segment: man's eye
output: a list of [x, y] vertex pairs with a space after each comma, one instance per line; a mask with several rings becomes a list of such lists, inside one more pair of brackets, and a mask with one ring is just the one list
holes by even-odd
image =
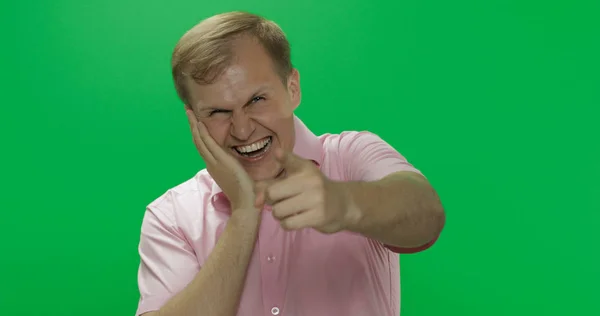
[[259, 101], [264, 100], [264, 97], [260, 96], [256, 96], [258, 97], [254, 97], [251, 102], [254, 103], [258, 102]]
[[230, 110], [215, 109], [217, 110], [213, 110], [209, 112], [209, 116], [213, 116], [214, 114], [223, 113], [228, 113], [229, 111]]

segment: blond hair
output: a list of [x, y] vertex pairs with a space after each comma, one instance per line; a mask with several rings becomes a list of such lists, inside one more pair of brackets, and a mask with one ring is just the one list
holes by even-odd
[[243, 35], [249, 35], [258, 41], [270, 56], [274, 64], [275, 70], [285, 84], [292, 68], [289, 43], [282, 29], [275, 23], [260, 16], [245, 12], [236, 11], [216, 15], [203, 20], [183, 35], [174, 48], [171, 64], [173, 77], [178, 96], [186, 105], [190, 102], [186, 82], [190, 79], [199, 84], [211, 84], [221, 75], [231, 62], [233, 57], [232, 46], [233, 41]]

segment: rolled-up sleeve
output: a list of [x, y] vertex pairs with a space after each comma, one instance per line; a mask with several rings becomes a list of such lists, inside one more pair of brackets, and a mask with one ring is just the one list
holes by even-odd
[[180, 230], [175, 224], [174, 218], [167, 212], [154, 208], [148, 207], [143, 218], [139, 247], [140, 263], [138, 274], [138, 284], [140, 295], [136, 316], [151, 311], [158, 310], [174, 295], [183, 289], [193, 279], [200, 269], [199, 264], [193, 249]]

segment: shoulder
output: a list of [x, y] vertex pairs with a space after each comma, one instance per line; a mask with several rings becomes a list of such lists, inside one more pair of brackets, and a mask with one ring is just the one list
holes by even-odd
[[366, 146], [377, 144], [387, 144], [381, 137], [374, 133], [367, 131], [344, 131], [338, 134], [324, 134], [320, 136], [321, 141], [326, 151], [334, 150], [341, 151], [353, 151], [365, 149]]
[[355, 181], [368, 181], [380, 179], [392, 173], [402, 171], [411, 171], [421, 173], [415, 167], [411, 165], [401, 153], [376, 134], [368, 131], [346, 131], [339, 134], [325, 134], [321, 136], [324, 150], [324, 161], [328, 168], [326, 171], [330, 173], [337, 179]]
[[177, 252], [184, 250], [189, 253], [193, 253], [200, 264], [207, 258], [215, 244], [229, 217], [228, 213], [215, 210], [214, 197], [220, 190], [213, 179], [206, 170], [201, 170], [192, 178], [168, 190], [149, 204], [146, 209], [142, 223], [142, 240], [148, 244], [153, 244], [160, 248], [167, 248], [166, 256], [173, 251]]
[[362, 160], [371, 156], [376, 153], [384, 152], [395, 151], [389, 144], [376, 134], [368, 131], [344, 131], [338, 134], [324, 134], [320, 136], [320, 138], [323, 148], [324, 155], [337, 160]]
[[197, 216], [199, 210], [202, 212], [205, 208], [206, 201], [209, 201], [213, 191], [214, 181], [205, 168], [191, 178], [180, 184], [171, 188], [149, 203], [146, 208], [146, 212], [151, 212], [158, 217], [162, 217], [173, 224], [180, 222], [185, 222], [191, 216]]

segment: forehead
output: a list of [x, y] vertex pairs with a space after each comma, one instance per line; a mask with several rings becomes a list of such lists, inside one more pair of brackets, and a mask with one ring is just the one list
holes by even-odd
[[272, 90], [283, 84], [276, 72], [271, 58], [256, 40], [244, 38], [236, 40], [232, 45], [233, 51], [233, 55], [232, 62], [225, 69], [215, 82], [205, 85], [201, 85], [192, 82], [189, 86], [191, 100], [197, 108], [216, 107], [230, 107], [246, 103], [251, 96], [259, 90]]

